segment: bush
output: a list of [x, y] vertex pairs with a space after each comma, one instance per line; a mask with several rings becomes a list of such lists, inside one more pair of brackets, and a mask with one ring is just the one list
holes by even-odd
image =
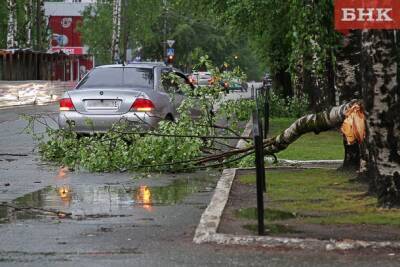
[[271, 92], [269, 96], [270, 110], [270, 115], [274, 117], [286, 117], [297, 118], [307, 114], [309, 103], [307, 98], [303, 96], [301, 97], [291, 97], [283, 98], [276, 94]]

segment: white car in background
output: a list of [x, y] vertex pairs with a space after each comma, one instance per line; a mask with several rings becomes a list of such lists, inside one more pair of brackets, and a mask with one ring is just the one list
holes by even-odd
[[205, 86], [210, 85], [212, 84], [213, 80], [212, 76], [210, 72], [193, 72], [190, 76], [190, 80], [192, 83], [193, 84], [200, 86]]

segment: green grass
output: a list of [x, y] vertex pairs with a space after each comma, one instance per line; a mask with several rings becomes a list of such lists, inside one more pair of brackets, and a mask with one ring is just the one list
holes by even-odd
[[[309, 133], [302, 136], [287, 148], [283, 151], [277, 154], [277, 158], [296, 160], [324, 160], [343, 159], [344, 153], [343, 143], [341, 134], [337, 131], [326, 131], [328, 132], [323, 132], [317, 135], [313, 133]], [[280, 133], [292, 124], [297, 119], [291, 118], [272, 118], [270, 121], [270, 136], [274, 136]]]
[[[377, 206], [377, 201], [375, 197], [366, 195], [367, 187], [358, 183], [348, 181], [352, 178], [351, 174], [325, 169], [308, 169], [306, 170], [275, 170], [267, 171], [267, 183], [268, 185], [267, 194], [269, 202], [266, 212], [274, 212], [279, 211], [278, 215], [281, 214], [296, 214], [296, 220], [304, 223], [327, 224], [362, 224], [393, 225], [400, 226], [400, 209], [382, 209]], [[251, 217], [256, 218], [256, 214], [253, 207], [247, 210], [245, 209], [238, 210], [237, 217], [247, 218]], [[255, 184], [255, 174], [241, 175], [239, 181], [245, 184]], [[272, 221], [290, 219], [290, 216], [282, 218], [278, 216], [265, 215], [265, 220]]]

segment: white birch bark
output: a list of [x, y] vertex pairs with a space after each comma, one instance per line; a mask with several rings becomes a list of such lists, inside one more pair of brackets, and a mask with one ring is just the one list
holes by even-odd
[[363, 78], [363, 95], [366, 114], [367, 132], [367, 149], [368, 155], [367, 170], [367, 174], [371, 181], [371, 187], [375, 190], [382, 205], [389, 206], [400, 206], [400, 94], [397, 74], [398, 70], [396, 55], [395, 36], [394, 31], [386, 30], [364, 30], [362, 40], [363, 57], [364, 61]]
[[45, 15], [44, 0], [39, 0], [38, 6], [39, 10], [39, 15], [40, 31], [41, 34], [40, 39], [40, 49], [45, 50], [47, 50], [49, 45], [49, 37], [47, 31], [47, 24]]
[[354, 101], [332, 108], [331, 110], [313, 114], [306, 115], [302, 117], [295, 121], [292, 125], [277, 136], [269, 139], [264, 140], [264, 149], [267, 154], [271, 154], [276, 153], [285, 149], [292, 143], [304, 134], [309, 132], [313, 132], [317, 134], [321, 132], [337, 128], [341, 126], [345, 118], [346, 111], [354, 105], [358, 101]]
[[32, 0], [26, 0], [24, 7], [25, 15], [25, 31], [26, 37], [25, 46], [28, 48], [32, 46]]
[[121, 16], [121, 0], [114, 0], [113, 3], [113, 15], [112, 20], [113, 24], [112, 41], [111, 57], [114, 62], [120, 59], [120, 53], [119, 49], [120, 37]]
[[8, 19], [7, 36], [7, 48], [15, 48], [18, 46], [16, 38], [17, 30], [17, 25], [16, 6], [16, 0], [7, 0]]

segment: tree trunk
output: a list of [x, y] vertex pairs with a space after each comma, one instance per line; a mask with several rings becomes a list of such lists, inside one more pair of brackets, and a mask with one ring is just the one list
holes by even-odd
[[40, 42], [40, 50], [47, 50], [49, 45], [49, 38], [47, 30], [47, 26], [46, 21], [44, 4], [44, 0], [40, 0], [39, 3], [38, 10], [39, 8], [39, 25], [41, 29]]
[[17, 19], [16, 4], [16, 0], [7, 0], [8, 19], [7, 36], [7, 48], [15, 48], [18, 46], [16, 38], [17, 34]]
[[[277, 153], [287, 148], [291, 144], [304, 134], [312, 132], [316, 134], [321, 132], [338, 128], [342, 125], [346, 116], [346, 112], [355, 104], [360, 104], [356, 101], [351, 101], [351, 102], [334, 107], [329, 110], [314, 114], [308, 114], [298, 119], [289, 127], [278, 135], [274, 137], [263, 140], [264, 153], [268, 155]], [[230, 150], [219, 154], [215, 154], [196, 160], [192, 160], [196, 164], [203, 164], [212, 161], [221, 161], [230, 157], [239, 155], [244, 153], [248, 153], [254, 150], [254, 146], [247, 146], [243, 148]]]
[[274, 87], [275, 88], [277, 88], [284, 98], [288, 97], [292, 97], [294, 93], [293, 92], [290, 73], [285, 69], [279, 69], [275, 74], [273, 79]]
[[339, 106], [334, 107], [329, 110], [314, 114], [306, 115], [298, 119], [288, 128], [279, 135], [275, 137], [264, 140], [264, 148], [266, 153], [269, 154], [276, 153], [285, 149], [302, 135], [309, 132], [313, 132], [318, 135], [321, 132], [337, 128], [341, 126], [345, 118], [346, 111], [353, 106], [356, 102], [353, 101]]
[[112, 53], [111, 57], [114, 62], [120, 60], [120, 53], [119, 48], [120, 38], [120, 34], [121, 14], [121, 0], [114, 0], [113, 3], [113, 16], [112, 20], [113, 22], [112, 43], [112, 49], [111, 53]]
[[362, 38], [362, 56], [364, 61], [362, 66], [363, 94], [367, 128], [367, 140], [366, 144], [368, 157], [367, 166], [367, 175], [370, 179], [370, 188], [376, 192], [381, 205], [390, 207], [395, 206], [400, 206], [400, 93], [397, 74], [398, 70], [396, 58], [396, 51], [395, 32], [392, 30], [364, 30]]
[[[355, 99], [361, 99], [361, 75], [360, 71], [361, 41], [361, 31], [357, 30], [353, 30], [348, 35], [344, 36], [342, 46], [338, 51], [336, 57], [336, 75], [335, 84], [338, 95], [339, 104]], [[345, 153], [342, 169], [347, 170], [359, 170], [360, 166], [360, 148], [358, 143], [348, 145], [345, 139], [343, 140]]]
[[26, 48], [30, 48], [32, 45], [32, 4], [32, 0], [26, 0], [26, 2], [24, 6], [25, 16], [25, 46]]

